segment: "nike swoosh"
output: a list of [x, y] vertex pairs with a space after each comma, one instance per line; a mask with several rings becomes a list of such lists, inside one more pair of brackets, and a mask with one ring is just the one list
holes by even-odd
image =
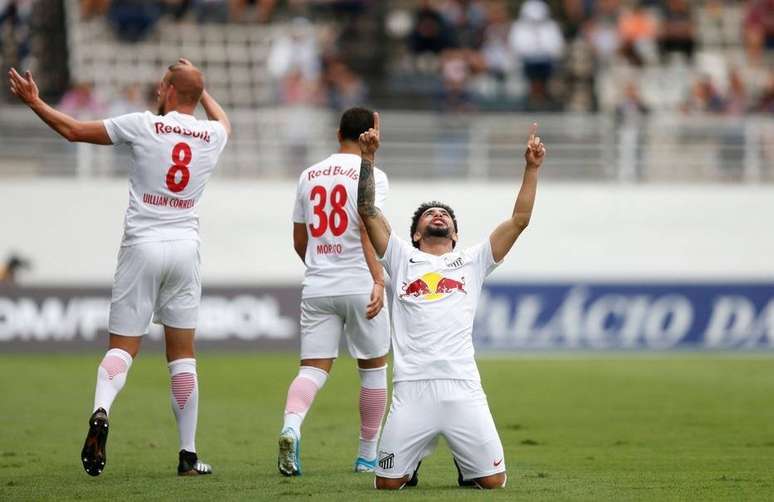
[[410, 263], [418, 264], [416, 263], [426, 263], [426, 260], [423, 260], [417, 261], [412, 258], [409, 259]]
[[494, 467], [496, 467], [500, 465], [502, 463], [503, 459], [501, 458], [500, 460], [493, 462]]

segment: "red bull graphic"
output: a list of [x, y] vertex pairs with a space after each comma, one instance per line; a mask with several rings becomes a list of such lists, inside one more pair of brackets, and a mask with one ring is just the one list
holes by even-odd
[[456, 291], [467, 294], [464, 288], [465, 284], [464, 276], [459, 281], [451, 278], [445, 277], [435, 271], [424, 275], [416, 280], [404, 283], [403, 288], [403, 292], [400, 297], [409, 297], [422, 298], [428, 301], [435, 301], [443, 297]]

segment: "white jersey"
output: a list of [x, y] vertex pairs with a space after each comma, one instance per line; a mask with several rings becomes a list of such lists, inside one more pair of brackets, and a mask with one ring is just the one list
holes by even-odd
[[161, 117], [147, 111], [142, 113], [133, 113], [104, 120], [104, 125], [113, 144], [127, 143], [131, 146], [132, 156], [129, 180], [129, 203], [125, 216], [125, 225], [122, 246], [151, 242], [192, 239], [198, 241], [198, 217], [196, 210], [208, 179], [215, 169], [219, 156], [227, 143], [227, 134], [224, 127], [218, 121], [200, 120], [193, 116], [172, 111]]
[[467, 249], [438, 256], [422, 252], [398, 237], [392, 232], [382, 262], [391, 279], [390, 295], [393, 325], [394, 381], [448, 379], [481, 381], [473, 355], [472, 331], [476, 309], [484, 280], [499, 264], [494, 261], [489, 240]]
[[[357, 194], [361, 160], [359, 155], [337, 153], [303, 171], [299, 179], [293, 217], [294, 223], [303, 223], [307, 226], [308, 241], [305, 259], [306, 269], [302, 298], [359, 294], [369, 294], [373, 286], [373, 280], [364, 258], [359, 227], [360, 218], [357, 209]], [[382, 209], [388, 190], [387, 174], [374, 167], [375, 195], [375, 206]]]

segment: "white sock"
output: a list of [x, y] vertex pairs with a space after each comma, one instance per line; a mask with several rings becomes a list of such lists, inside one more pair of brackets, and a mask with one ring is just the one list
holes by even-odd
[[375, 459], [377, 455], [377, 445], [382, 422], [384, 417], [387, 400], [387, 365], [380, 368], [366, 369], [359, 368], [361, 383], [359, 402], [360, 416], [361, 421], [359, 449], [358, 456], [367, 460]]
[[180, 444], [180, 449], [196, 453], [195, 441], [198, 413], [198, 380], [195, 358], [184, 358], [172, 361], [168, 363], [171, 380], [171, 405], [178, 424]]
[[321, 369], [309, 366], [301, 366], [297, 375], [289, 387], [288, 392], [285, 409], [283, 429], [290, 428], [300, 437], [302, 423], [315, 398], [316, 394], [324, 385], [328, 377], [328, 373]]
[[99, 408], [103, 408], [109, 413], [111, 405], [118, 394], [124, 386], [127, 378], [128, 372], [133, 360], [131, 355], [122, 349], [114, 348], [107, 351], [98, 368], [93, 411], [95, 411]]

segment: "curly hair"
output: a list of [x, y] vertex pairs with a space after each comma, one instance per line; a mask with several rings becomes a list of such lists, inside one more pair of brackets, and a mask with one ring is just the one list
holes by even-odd
[[[413, 239], [414, 233], [416, 232], [419, 220], [421, 217], [428, 209], [436, 207], [446, 210], [453, 221], [455, 234], [459, 232], [458, 223], [453, 209], [448, 205], [438, 201], [429, 201], [421, 204], [415, 211], [412, 217], [412, 222], [410, 230], [410, 236], [412, 243], [415, 248], [419, 248], [419, 243]], [[456, 245], [456, 241], [452, 240], [452, 245], [453, 249]]]

